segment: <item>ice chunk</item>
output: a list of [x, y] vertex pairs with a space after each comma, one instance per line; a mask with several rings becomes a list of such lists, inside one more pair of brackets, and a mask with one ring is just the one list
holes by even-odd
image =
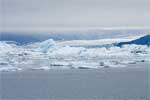
[[5, 72], [12, 71], [21, 71], [22, 69], [21, 68], [13, 67], [0, 67], [0, 71], [4, 72], [3, 71]]
[[50, 56], [57, 57], [79, 57], [81, 53], [85, 51], [86, 49], [82, 47], [75, 47], [63, 46], [65, 47], [60, 47], [54, 50], [55, 51], [48, 52], [49, 57]]
[[31, 69], [36, 70], [41, 69], [39, 70], [59, 69], [66, 69], [64, 68], [70, 69], [74, 68], [76, 69], [81, 68], [79, 69], [96, 68], [101, 68], [106, 67], [104, 68], [115, 67], [124, 67], [128, 64], [134, 64], [138, 63], [149, 62], [150, 60], [150, 46], [142, 45], [137, 45], [133, 44], [127, 45], [123, 45], [122, 47], [112, 46], [108, 48], [106, 47], [88, 48], [80, 46], [79, 47], [64, 45], [58, 45], [59, 43], [51, 39], [50, 39], [43, 42], [30, 45], [31, 46], [18, 46], [14, 44], [9, 44], [6, 42], [0, 42], [0, 71], [13, 71], [26, 70]]
[[53, 39], [49, 39], [41, 43], [40, 43], [39, 47], [35, 50], [38, 51], [45, 53], [51, 48], [56, 46], [56, 44], [54, 40]]

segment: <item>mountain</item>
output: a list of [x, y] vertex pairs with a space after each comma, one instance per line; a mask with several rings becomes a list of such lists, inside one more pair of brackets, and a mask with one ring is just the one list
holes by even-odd
[[116, 45], [118, 46], [128, 45], [131, 44], [142, 45], [146, 45], [150, 46], [150, 34], [146, 35], [135, 40], [134, 40], [127, 42], [121, 42]]
[[15, 33], [11, 32], [13, 33], [7, 32], [2, 32], [0, 35], [0, 41], [12, 41], [16, 42], [21, 45], [23, 44], [27, 44], [30, 43], [43, 41], [50, 38], [50, 36], [49, 38], [46, 34], [42, 35], [44, 34], [29, 33], [22, 33], [24, 32], [20, 33]]
[[78, 30], [62, 31], [46, 32], [42, 33], [38, 32], [40, 33], [30, 32], [32, 33], [28, 32], [19, 32], [21, 33], [15, 32], [0, 32], [0, 41], [14, 41], [19, 43], [20, 44], [26, 44], [36, 42], [40, 42], [46, 40], [50, 38], [56, 41], [60, 41], [64, 40], [62, 41], [77, 40], [90, 40], [107, 39], [119, 38], [126, 37], [131, 37], [145, 34], [146, 33], [150, 32], [150, 30], [142, 30], [138, 29], [140, 30], [132, 29], [133, 30], [129, 29], [131, 30]]

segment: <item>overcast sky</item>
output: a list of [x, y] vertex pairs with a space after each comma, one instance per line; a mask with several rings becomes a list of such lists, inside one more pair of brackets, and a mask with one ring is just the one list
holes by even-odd
[[54, 29], [77, 28], [98, 27], [149, 27], [150, 25], [150, 0], [0, 0], [0, 16], [1, 30], [14, 31], [22, 30], [22, 31], [26, 30], [33, 31], [40, 31]]

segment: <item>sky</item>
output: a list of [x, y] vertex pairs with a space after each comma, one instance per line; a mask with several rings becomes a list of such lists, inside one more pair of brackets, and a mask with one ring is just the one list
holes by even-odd
[[150, 0], [0, 0], [0, 31], [34, 31], [57, 30], [70, 29], [97, 28], [126, 27], [149, 27], [150, 25]]

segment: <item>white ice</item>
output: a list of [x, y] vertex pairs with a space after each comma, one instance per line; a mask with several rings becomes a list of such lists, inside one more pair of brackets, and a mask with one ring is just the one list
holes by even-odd
[[[105, 47], [105, 46], [98, 48], [87, 48], [80, 46], [82, 45], [73, 47], [69, 45], [66, 43], [65, 45], [60, 42], [55, 42], [54, 40], [50, 39], [43, 42], [25, 46], [18, 46], [14, 44], [9, 44], [5, 42], [0, 42], [0, 71], [8, 71], [31, 70], [39, 70], [60, 69], [64, 69], [64, 68], [68, 69], [81, 68], [81, 69], [88, 68], [100, 68], [107, 67], [105, 68], [112, 67], [126, 67], [127, 64], [135, 64], [139, 62], [149, 62], [150, 60], [150, 47], [142, 45], [126, 45], [122, 47], [110, 46], [112, 47]], [[86, 40], [84, 43], [85, 44]], [[32, 46], [34, 47], [29, 47]]]

